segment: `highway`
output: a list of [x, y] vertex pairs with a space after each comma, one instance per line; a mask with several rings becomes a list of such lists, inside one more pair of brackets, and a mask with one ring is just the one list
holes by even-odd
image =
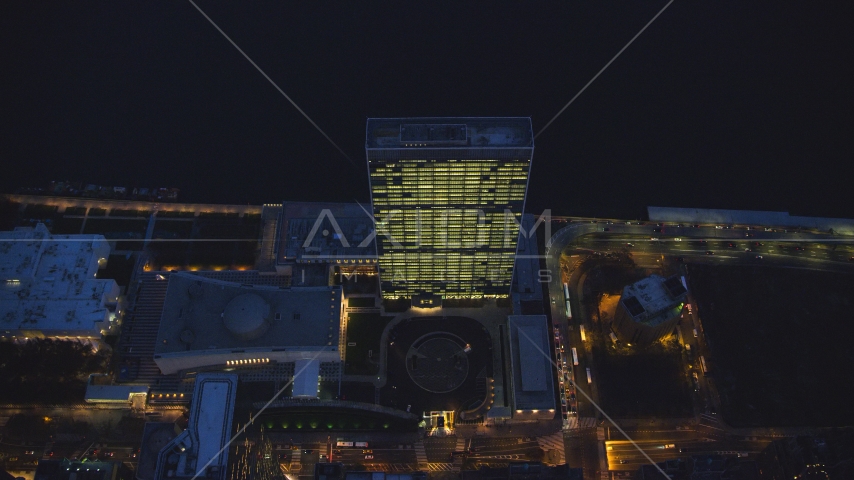
[[[662, 440], [634, 440], [655, 462], [659, 462], [679, 457], [686, 457], [690, 455], [725, 453], [732, 453], [746, 457], [755, 456], [760, 452], [770, 443], [770, 439], [765, 441], [728, 441], [724, 442], [696, 439], [674, 442], [662, 438]], [[633, 445], [627, 440], [606, 441], [606, 449], [610, 470], [624, 470], [635, 471], [642, 465], [649, 463], [645, 456]]]

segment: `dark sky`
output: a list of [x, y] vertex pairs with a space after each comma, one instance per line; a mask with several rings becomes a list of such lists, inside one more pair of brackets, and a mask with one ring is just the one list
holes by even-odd
[[[180, 187], [182, 200], [235, 203], [368, 199], [364, 149], [365, 119], [370, 116], [531, 116], [537, 131], [665, 5], [666, 1], [450, 2], [217, 2], [198, 0], [198, 5], [325, 130], [358, 165], [351, 165], [187, 2], [0, 2], [0, 129], [1, 190], [65, 179], [111, 185]], [[647, 205], [769, 209], [828, 216], [854, 216], [854, 68], [851, 2], [814, 2], [676, 0], [537, 141], [529, 193], [529, 211], [551, 208], [558, 214], [639, 216]]]

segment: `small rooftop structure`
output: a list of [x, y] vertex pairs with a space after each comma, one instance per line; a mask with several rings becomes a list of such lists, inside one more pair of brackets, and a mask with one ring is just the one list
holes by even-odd
[[108, 329], [116, 309], [120, 288], [113, 279], [96, 279], [97, 271], [105, 265], [111, 249], [102, 235], [52, 235], [42, 223], [33, 227], [20, 227], [10, 232], [0, 232], [0, 337], [77, 337], [100, 339], [103, 330]]
[[405, 148], [447, 148], [488, 147], [492, 148], [509, 147], [517, 148], [533, 147], [533, 136], [530, 117], [502, 117], [498, 118], [484, 117], [414, 118], [370, 118], [367, 124], [366, 149]]
[[232, 420], [238, 382], [238, 375], [216, 374], [199, 374], [196, 379], [187, 429], [169, 442], [158, 454], [154, 480], [162, 480], [168, 478], [192, 478], [197, 476], [203, 478], [225, 480], [227, 472], [228, 448], [224, 448], [229, 441], [232, 434]]
[[277, 260], [278, 265], [293, 263], [373, 264], [376, 260], [376, 246], [373, 221], [366, 211], [355, 203], [303, 202], [283, 202], [279, 233]]
[[512, 419], [525, 421], [553, 419], [555, 415], [554, 383], [549, 354], [549, 335], [546, 315], [513, 315], [508, 317], [508, 324], [512, 371], [512, 407], [515, 413]]
[[154, 353], [154, 360], [165, 375], [192, 368], [234, 364], [259, 364], [273, 362], [293, 362], [301, 359], [314, 358], [319, 362], [340, 361], [338, 342], [341, 307], [341, 287], [308, 287], [290, 288], [244, 285], [207, 278], [189, 273], [178, 272], [170, 275]]

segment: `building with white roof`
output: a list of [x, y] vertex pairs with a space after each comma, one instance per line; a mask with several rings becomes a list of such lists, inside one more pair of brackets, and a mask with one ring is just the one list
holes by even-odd
[[110, 246], [102, 235], [52, 235], [42, 223], [32, 227], [19, 227], [12, 231], [0, 232], [0, 316], [0, 338], [34, 338], [49, 337], [91, 339], [100, 339], [103, 332], [107, 330], [115, 316], [120, 289], [113, 279], [96, 279], [98, 269], [104, 267], [110, 252]]
[[232, 434], [232, 425], [238, 382], [238, 376], [234, 374], [200, 374], [196, 379], [187, 429], [169, 442], [159, 452], [156, 463], [154, 478], [158, 480], [168, 478], [190, 478], [225, 479], [227, 471], [228, 450], [227, 446]]
[[615, 316], [613, 325], [622, 339], [630, 343], [647, 344], [671, 334], [679, 321], [683, 305], [688, 293], [687, 289], [678, 276], [673, 276], [666, 279], [658, 275], [652, 275], [624, 288]]

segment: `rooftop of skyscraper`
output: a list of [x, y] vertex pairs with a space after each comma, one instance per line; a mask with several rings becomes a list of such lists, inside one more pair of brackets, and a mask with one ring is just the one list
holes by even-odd
[[367, 124], [366, 148], [449, 148], [472, 147], [533, 147], [533, 135], [530, 117], [425, 117], [423, 118], [369, 118]]

